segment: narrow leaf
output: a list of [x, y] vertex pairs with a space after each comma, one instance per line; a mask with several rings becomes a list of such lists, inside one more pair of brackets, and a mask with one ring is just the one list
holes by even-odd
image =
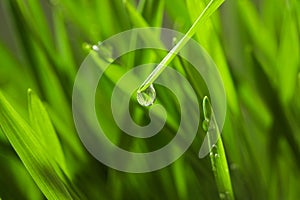
[[287, 9], [285, 18], [284, 19], [280, 39], [280, 43], [279, 47], [277, 67], [279, 79], [280, 84], [278, 85], [281, 99], [284, 104], [287, 105], [293, 97], [296, 85], [297, 79], [297, 75], [298, 67], [300, 63], [300, 59], [299, 55], [300, 51], [299, 38], [299, 33], [298, 33], [296, 21], [292, 15], [291, 10]]
[[[226, 156], [222, 140], [217, 123], [215, 117], [214, 112], [212, 108], [209, 100], [206, 95], [203, 100], [203, 111], [205, 120], [203, 124], [207, 123], [204, 128], [207, 133], [207, 136], [210, 149], [210, 157], [212, 168], [216, 181], [219, 192], [220, 199], [226, 199], [230, 200], [235, 198], [234, 197], [229, 171]], [[218, 138], [217, 144], [212, 143], [215, 142], [216, 135]]]
[[39, 141], [43, 144], [49, 153], [50, 156], [52, 156], [52, 159], [56, 161], [60, 166], [66, 173], [66, 168], [64, 156], [60, 143], [51, 121], [47, 112], [43, 104], [40, 100], [38, 96], [30, 89], [28, 91], [28, 101], [29, 115], [32, 128], [34, 129], [37, 134], [38, 138], [39, 136]]
[[[198, 42], [202, 45], [212, 58], [218, 67], [224, 83], [226, 90], [228, 103], [231, 109], [234, 113], [238, 113], [239, 108], [238, 107], [237, 96], [233, 82], [227, 62], [224, 50], [223, 50], [218, 31], [216, 28], [215, 24], [218, 24], [218, 18], [214, 21], [212, 17], [201, 26], [201, 30], [196, 32], [195, 35]], [[199, 14], [199, 12], [205, 8], [205, 2], [200, 0], [188, 0], [187, 3], [187, 7], [189, 11], [190, 17], [193, 22]], [[194, 75], [190, 72], [188, 72], [192, 76]], [[190, 71], [190, 69], [188, 68], [185, 70]]]
[[29, 172], [32, 177], [47, 199], [72, 199], [70, 194], [65, 185], [56, 172], [55, 162], [48, 157], [49, 152], [45, 147], [43, 143], [41, 143], [37, 133], [30, 127], [27, 123], [14, 109], [0, 92], [0, 128], [7, 138]]

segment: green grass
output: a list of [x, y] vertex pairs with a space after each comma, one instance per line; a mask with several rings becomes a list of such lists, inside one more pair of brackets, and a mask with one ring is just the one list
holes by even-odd
[[180, 51], [187, 42], [195, 35], [196, 31], [200, 29], [200, 27], [207, 19], [210, 15], [214, 13], [219, 6], [225, 1], [223, 0], [211, 0], [192, 25], [184, 36], [184, 37], [179, 40], [176, 44], [168, 53], [164, 58], [147, 78], [143, 84], [142, 84], [138, 90], [138, 92], [142, 92], [150, 86], [158, 77], [163, 71], [172, 61]]
[[[216, 12], [207, 12], [207, 16], [192, 32], [188, 32], [201, 13], [210, 2], [205, 0], [147, 0], [133, 1], [101, 0], [97, 1], [81, 0], [75, 2], [70, 0], [24, 0], [9, 0], [0, 2], [1, 29], [0, 34], [0, 188], [0, 199], [184, 199], [295, 199], [299, 198], [300, 160], [300, 139], [299, 134], [300, 122], [300, 3], [296, 0], [264, 0], [260, 1], [242, 0], [238, 1], [226, 0]], [[187, 38], [192, 36], [205, 48], [216, 64], [224, 82], [227, 98], [227, 114], [222, 136], [209, 156], [199, 160], [198, 155], [202, 140], [208, 133], [200, 127], [194, 142], [187, 152], [178, 160], [170, 166], [155, 172], [140, 174], [130, 174], [117, 171], [107, 167], [96, 160], [85, 150], [76, 132], [72, 116], [72, 89], [75, 76], [80, 65], [90, 51], [88, 44], [96, 44], [117, 33], [136, 27], [149, 27], [147, 26], [167, 27], [187, 34]], [[123, 148], [134, 151], [146, 151], [156, 149], [168, 143], [174, 137], [180, 116], [175, 98], [163, 88], [157, 87], [157, 101], [168, 110], [168, 118], [162, 134], [150, 140], [144, 141], [125, 136], [108, 117], [103, 123], [113, 141]], [[101, 82], [103, 87], [98, 89], [96, 109], [108, 104], [114, 83], [125, 73], [133, 67], [145, 63], [160, 63], [168, 52], [147, 50], [132, 52], [118, 59], [108, 71]], [[200, 103], [205, 96], [209, 96], [206, 85], [189, 64], [175, 56], [172, 62], [175, 69], [184, 75], [195, 89]], [[146, 124], [149, 120], [147, 110], [139, 106], [133, 101], [131, 107], [133, 118], [138, 124]], [[100, 113], [106, 114], [110, 112], [106, 106]], [[202, 120], [208, 115], [201, 109]]]
[[[203, 99], [203, 110], [204, 120], [202, 125], [204, 130], [208, 136], [209, 140], [209, 146], [211, 150], [209, 154], [212, 166], [212, 170], [214, 174], [217, 185], [219, 192], [219, 197], [222, 199], [234, 199], [234, 195], [233, 193], [231, 180], [225, 152], [222, 140], [221, 135], [215, 116], [214, 111], [213, 111], [209, 100], [206, 95]], [[211, 144], [210, 139], [215, 137], [212, 135], [216, 135], [218, 138], [217, 144]]]

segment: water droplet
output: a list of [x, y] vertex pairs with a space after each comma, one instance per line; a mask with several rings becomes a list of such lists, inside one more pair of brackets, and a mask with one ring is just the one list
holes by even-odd
[[222, 193], [219, 193], [220, 200], [221, 199], [226, 199], [226, 194]]
[[212, 166], [212, 171], [215, 172], [217, 170], [215, 166]]
[[202, 123], [202, 127], [205, 132], [207, 132], [209, 127], [210, 120], [206, 118], [205, 119]]
[[229, 191], [226, 191], [225, 193], [227, 197], [230, 197], [231, 195]]
[[216, 128], [214, 123], [210, 123], [209, 126], [208, 130], [209, 128], [209, 131], [215, 131]]
[[82, 45], [83, 50], [87, 51], [85, 52], [90, 52], [91, 48], [92, 50], [92, 45], [88, 43], [84, 42]]
[[140, 105], [144, 106], [148, 106], [152, 105], [155, 100], [156, 96], [156, 92], [152, 84], [148, 87], [148, 88], [141, 92], [138, 91], [137, 94], [137, 101], [138, 101]]
[[177, 37], [173, 37], [172, 40], [172, 45], [175, 46], [178, 42], [178, 38]]
[[101, 58], [108, 62], [114, 62], [113, 55], [113, 47], [111, 45], [102, 43], [103, 42], [99, 42], [95, 45], [93, 45], [92, 44], [91, 49], [97, 52], [100, 57]]
[[232, 199], [232, 198], [229, 192], [227, 191], [225, 192], [223, 192], [219, 193], [220, 200], [221, 199]]
[[217, 146], [214, 144], [211, 146], [210, 153], [209, 155], [212, 157], [216, 157], [215, 158], [219, 157], [219, 154], [217, 152]]
[[92, 48], [94, 51], [99, 51], [99, 47], [97, 45], [93, 45]]

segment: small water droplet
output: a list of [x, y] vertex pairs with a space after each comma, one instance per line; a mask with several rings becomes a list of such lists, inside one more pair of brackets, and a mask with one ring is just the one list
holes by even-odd
[[226, 196], [230, 197], [230, 193], [231, 192], [227, 191], [225, 192]]
[[222, 193], [219, 193], [220, 200], [221, 199], [226, 199], [226, 194]]
[[205, 119], [204, 121], [203, 119], [202, 126], [203, 129], [206, 133], [208, 131], [210, 120], [206, 118]]
[[156, 96], [156, 92], [152, 84], [148, 87], [148, 88], [141, 92], [138, 91], [137, 94], [137, 101], [138, 101], [140, 105], [144, 106], [148, 106], [152, 105], [155, 100]]
[[92, 48], [94, 51], [99, 51], [99, 47], [97, 45], [93, 45]]
[[87, 52], [88, 52], [92, 49], [92, 45], [88, 43], [84, 42], [82, 45], [82, 48]]
[[172, 45], [175, 46], [178, 42], [178, 38], [177, 37], [173, 37], [172, 40]]
[[214, 123], [210, 123], [208, 129], [208, 130], [212, 132], [213, 130], [214, 132], [216, 128]]
[[217, 170], [215, 166], [212, 166], [212, 171], [216, 172], [215, 171]]
[[113, 47], [111, 45], [102, 43], [103, 42], [99, 42], [95, 45], [93, 45], [92, 44], [91, 49], [97, 52], [100, 57], [101, 58], [108, 62], [114, 62], [113, 55]]
[[221, 156], [218, 154], [214, 154], [215, 159], [216, 158], [219, 158]]
[[227, 200], [232, 199], [232, 194], [231, 196], [230, 192], [226, 191], [227, 192], [223, 192], [219, 193], [220, 200], [221, 199], [226, 199]]

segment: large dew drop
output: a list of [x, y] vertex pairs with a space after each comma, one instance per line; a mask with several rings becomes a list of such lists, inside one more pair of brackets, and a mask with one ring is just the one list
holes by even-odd
[[138, 90], [137, 95], [137, 101], [138, 101], [140, 105], [144, 106], [148, 106], [152, 105], [155, 100], [156, 96], [156, 92], [152, 84], [148, 87], [148, 88], [143, 91], [139, 92]]

